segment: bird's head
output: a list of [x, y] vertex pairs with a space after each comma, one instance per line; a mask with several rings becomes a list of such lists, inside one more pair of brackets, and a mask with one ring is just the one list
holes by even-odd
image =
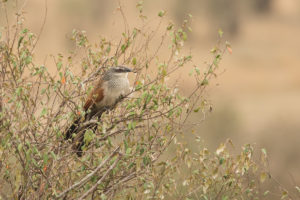
[[113, 73], [118, 73], [116, 74], [121, 73], [125, 73], [132, 72], [132, 69], [129, 68], [124, 66], [114, 66], [116, 67], [112, 67], [108, 70]]
[[129, 68], [124, 66], [113, 66], [115, 67], [110, 67], [104, 74], [102, 79], [105, 80], [110, 80], [112, 78], [122, 77], [126, 77], [127, 79], [128, 72], [133, 72], [132, 69]]

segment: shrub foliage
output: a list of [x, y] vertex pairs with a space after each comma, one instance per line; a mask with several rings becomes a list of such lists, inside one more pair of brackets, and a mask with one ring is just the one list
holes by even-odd
[[[40, 64], [35, 61], [34, 50], [39, 37], [23, 26], [19, 13], [17, 15], [17, 23], [13, 25], [8, 24], [0, 39], [1, 92], [0, 163], [0, 194], [2, 198], [25, 199], [94, 199], [255, 199], [269, 193], [261, 190], [257, 175], [263, 181], [270, 176], [264, 168], [254, 162], [252, 145], [245, 145], [239, 155], [230, 154], [231, 144], [230, 140], [221, 145], [215, 152], [210, 152], [199, 140], [199, 152], [192, 151], [179, 140], [178, 136], [191, 134], [191, 124], [186, 123], [188, 118], [193, 112], [206, 113], [210, 108], [204, 98], [204, 92], [210, 80], [214, 78], [225, 50], [231, 51], [229, 44], [221, 43], [222, 31], [219, 32], [220, 42], [211, 50], [212, 61], [202, 67], [192, 62], [192, 55], [182, 53], [182, 48], [187, 38], [188, 19], [179, 27], [167, 22], [164, 11], [159, 12], [157, 18], [157, 27], [150, 27], [142, 9], [141, 1], [137, 6], [140, 12], [141, 26], [130, 29], [126, 26], [119, 42], [101, 38], [92, 45], [84, 31], [74, 30], [71, 39], [74, 43], [75, 49], [68, 55], [51, 56], [52, 61]], [[78, 158], [72, 150], [70, 141], [64, 141], [64, 131], [75, 119], [84, 114], [82, 103], [92, 88], [92, 82], [98, 78], [108, 66], [120, 65], [128, 65], [138, 71], [134, 78], [132, 91], [112, 109], [103, 114], [100, 121], [92, 119], [83, 126], [85, 143], [83, 157]], [[182, 96], [180, 90], [168, 80], [174, 73], [183, 68], [189, 69], [191, 78], [195, 80], [189, 95]], [[98, 129], [94, 132], [88, 128], [91, 123], [96, 124]], [[168, 58], [162, 58], [161, 51], [168, 51]], [[156, 46], [152, 45], [154, 38], [159, 38], [160, 42]], [[262, 159], [266, 164], [266, 154], [264, 150]], [[2, 3], [2, 8], [5, 12], [6, 3]], [[288, 192], [284, 191], [284, 195], [288, 196]]]

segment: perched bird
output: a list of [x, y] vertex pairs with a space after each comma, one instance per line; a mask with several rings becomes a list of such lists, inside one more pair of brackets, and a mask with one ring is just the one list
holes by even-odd
[[[130, 90], [128, 77], [128, 72], [132, 72], [131, 69], [124, 66], [116, 66], [110, 68], [104, 73], [102, 77], [95, 86], [93, 90], [87, 99], [83, 107], [86, 113], [84, 118], [79, 118], [73, 122], [73, 124], [66, 130], [65, 135], [65, 140], [72, 139], [73, 143], [73, 148], [76, 152], [78, 156], [82, 156], [82, 149], [81, 149], [84, 144], [84, 132], [86, 131], [80, 129], [80, 124], [89, 120], [96, 115], [99, 119], [103, 112], [108, 109], [115, 104], [120, 97], [127, 94]], [[97, 126], [93, 125], [93, 127], [86, 127], [88, 128], [92, 128], [94, 132]], [[76, 134], [76, 136], [72, 135]]]

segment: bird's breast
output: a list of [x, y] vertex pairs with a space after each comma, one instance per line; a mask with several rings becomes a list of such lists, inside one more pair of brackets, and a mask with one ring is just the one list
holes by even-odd
[[129, 82], [127, 78], [128, 77], [124, 78], [113, 79], [109, 81], [103, 83], [104, 95], [102, 101], [97, 104], [97, 107], [111, 106], [111, 105], [115, 104], [116, 100], [122, 95], [126, 95], [129, 91]]

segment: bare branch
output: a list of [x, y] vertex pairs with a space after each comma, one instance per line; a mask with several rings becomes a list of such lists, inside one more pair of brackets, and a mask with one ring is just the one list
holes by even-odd
[[109, 168], [106, 172], [96, 183], [93, 187], [92, 187], [79, 198], [78, 199], [78, 200], [82, 200], [86, 197], [91, 193], [96, 190], [97, 186], [101, 184], [102, 182], [106, 177], [114, 168], [120, 159], [120, 156], [118, 156], [116, 160], [114, 162]]
[[117, 147], [109, 156], [98, 165], [96, 169], [82, 179], [78, 182], [74, 184], [70, 187], [61, 193], [62, 194], [57, 195], [57, 198], [60, 198], [64, 196], [70, 191], [80, 186], [86, 182], [87, 181], [101, 169], [117, 152], [120, 148], [121, 147]]

